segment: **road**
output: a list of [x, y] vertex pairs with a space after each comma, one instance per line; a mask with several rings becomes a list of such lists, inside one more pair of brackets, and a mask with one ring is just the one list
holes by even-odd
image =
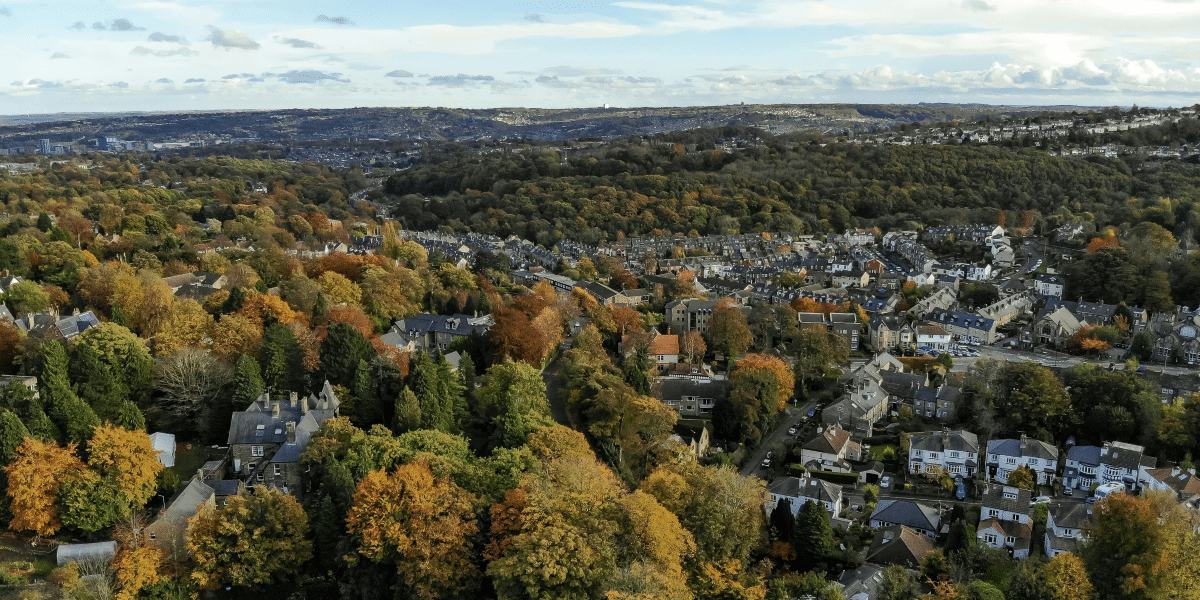
[[[813, 401], [801, 407], [797, 408], [791, 407], [785, 409], [784, 414], [776, 428], [769, 435], [765, 436], [759, 446], [749, 455], [740, 472], [744, 476], [754, 475], [767, 480], [768, 470], [761, 467], [762, 462], [768, 452], [777, 447], [786, 447], [788, 442], [794, 438], [788, 433], [788, 429], [794, 425], [799, 425], [806, 414], [811, 410], [815, 410], [818, 406], [817, 402]], [[774, 456], [773, 462], [782, 461], [784, 456]]]
[[572, 427], [570, 421], [563, 392], [565, 385], [562, 372], [561, 351], [546, 367], [541, 374], [546, 387], [546, 395], [550, 405], [551, 415], [556, 422], [567, 427]]
[[1041, 266], [1043, 256], [1038, 243], [1036, 240], [1026, 240], [1023, 245], [1023, 250], [1027, 257], [1025, 264], [1020, 273], [1024, 275], [1031, 273]]

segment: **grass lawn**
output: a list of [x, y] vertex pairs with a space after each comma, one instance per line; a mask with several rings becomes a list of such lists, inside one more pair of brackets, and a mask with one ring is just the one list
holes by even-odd
[[210, 446], [201, 445], [194, 442], [182, 442], [177, 445], [175, 460], [175, 466], [171, 468], [179, 477], [181, 481], [185, 483], [192, 478], [205, 462], [213, 460], [219, 460], [227, 455], [227, 449], [215, 449]]
[[890, 448], [891, 449], [893, 458], [899, 455], [900, 450], [898, 446], [889, 444], [881, 444], [879, 445], [873, 445], [870, 449], [870, 455], [877, 460], [884, 460], [883, 456], [885, 451]]

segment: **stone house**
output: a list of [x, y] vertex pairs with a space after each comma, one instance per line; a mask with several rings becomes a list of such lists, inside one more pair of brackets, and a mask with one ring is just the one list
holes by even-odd
[[232, 413], [228, 441], [232, 478], [243, 481], [248, 488], [264, 485], [301, 498], [310, 483], [307, 479], [307, 467], [301, 467], [299, 459], [312, 435], [318, 431], [323, 422], [338, 415], [340, 403], [327, 380], [319, 394], [300, 397], [293, 391], [287, 400], [273, 400], [265, 393], [244, 411]]

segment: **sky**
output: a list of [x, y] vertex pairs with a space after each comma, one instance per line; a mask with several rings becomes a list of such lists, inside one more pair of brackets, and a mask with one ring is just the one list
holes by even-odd
[[1200, 103], [1200, 0], [390, 0], [325, 2], [304, 0], [0, 0], [0, 114], [406, 106], [551, 108], [719, 105], [744, 103], [979, 103], [1016, 105], [1181, 106]]

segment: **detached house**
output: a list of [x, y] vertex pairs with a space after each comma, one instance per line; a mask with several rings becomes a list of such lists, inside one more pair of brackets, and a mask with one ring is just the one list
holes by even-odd
[[936, 474], [945, 473], [967, 477], [973, 476], [978, 468], [979, 441], [976, 435], [970, 432], [942, 430], [944, 431], [912, 435], [910, 439], [909, 464], [909, 472], [913, 474]]
[[801, 448], [801, 462], [808, 470], [827, 471], [847, 473], [854, 470], [848, 461], [859, 461], [861, 456], [861, 445], [851, 440], [851, 433], [833, 425], [829, 425], [819, 435], [808, 442]]
[[1143, 446], [1121, 442], [1106, 442], [1101, 450], [1099, 475], [1101, 483], [1120, 483], [1128, 490], [1137, 490], [1143, 488], [1149, 483], [1150, 478], [1148, 471], [1156, 466], [1157, 461], [1155, 457], [1145, 455], [1145, 450]]
[[872, 563], [884, 565], [898, 565], [911, 569], [919, 569], [927, 556], [935, 550], [935, 544], [930, 538], [911, 528], [901, 525], [892, 525], [881, 529], [874, 537], [866, 555], [866, 560]]
[[903, 525], [915, 530], [928, 537], [936, 537], [940, 528], [941, 518], [940, 512], [932, 507], [921, 503], [901, 500], [880, 500], [870, 518], [870, 526], [877, 529], [897, 525]]
[[899, 347], [907, 347], [915, 343], [915, 334], [909, 321], [903, 315], [885, 315], [877, 314], [870, 319], [869, 328], [870, 336], [872, 345], [878, 350], [887, 350]]
[[924, 346], [937, 351], [945, 350], [949, 348], [950, 344], [950, 333], [936, 325], [930, 324], [924, 324], [916, 326], [917, 341], [918, 347]]
[[1086, 536], [1087, 530], [1094, 526], [1094, 519], [1093, 506], [1085, 504], [1064, 504], [1050, 507], [1047, 518], [1044, 543], [1045, 554], [1051, 558], [1065, 552], [1077, 554], [1079, 546]]
[[1032, 540], [1032, 511], [1030, 507], [1031, 496], [1029, 490], [1008, 486], [993, 486], [985, 493], [982, 504], [981, 520], [977, 529], [977, 537], [980, 542], [995, 548], [1008, 548], [1014, 557], [1019, 559], [1028, 557]]
[[1049, 485], [1056, 475], [1059, 454], [1057, 448], [1050, 444], [1022, 436], [1018, 439], [1004, 439], [990, 440], [987, 444], [987, 463], [991, 478], [1001, 483], [1007, 483], [1009, 474], [1020, 466], [1027, 466], [1033, 471], [1037, 484]]
[[834, 517], [843, 503], [842, 487], [813, 477], [799, 478], [792, 476], [778, 478], [771, 482], [767, 490], [770, 498], [765, 505], [766, 511], [769, 516], [782, 501], [787, 500], [790, 504], [790, 509], [793, 515], [797, 515], [805, 503], [812, 501], [824, 507]]
[[263, 485], [300, 497], [308, 483], [299, 461], [312, 435], [319, 430], [323, 422], [338, 415], [340, 403], [327, 380], [320, 393], [301, 398], [293, 391], [288, 400], [273, 400], [265, 393], [244, 411], [232, 413], [228, 438], [229, 452], [232, 463], [233, 478], [240, 480], [248, 487]]
[[1200, 501], [1200, 480], [1192, 470], [1177, 468], [1168, 468], [1150, 469], [1146, 471], [1147, 477], [1147, 486], [1150, 490], [1161, 491], [1169, 491], [1175, 494], [1178, 501], [1195, 509]]

